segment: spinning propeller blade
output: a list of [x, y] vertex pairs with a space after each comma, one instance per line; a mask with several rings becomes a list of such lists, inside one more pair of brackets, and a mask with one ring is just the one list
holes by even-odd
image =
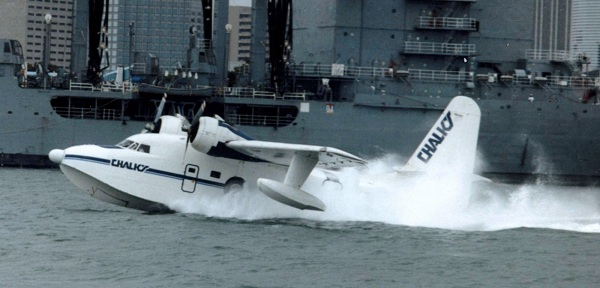
[[156, 124], [161, 116], [166, 102], [167, 95], [165, 92], [164, 95], [157, 109], [157, 110], [153, 123], [155, 123]]
[[164, 95], [157, 109], [155, 117], [152, 123], [147, 123], [145, 126], [145, 131], [148, 132], [158, 132], [156, 127], [161, 116], [166, 102], [167, 95], [165, 92]]
[[186, 145], [184, 152], [184, 159], [187, 152], [187, 149], [189, 144], [193, 139], [196, 135], [199, 128], [200, 119], [203, 114], [205, 109], [206, 103], [207, 102], [203, 101], [191, 124], [187, 130], [187, 134]]

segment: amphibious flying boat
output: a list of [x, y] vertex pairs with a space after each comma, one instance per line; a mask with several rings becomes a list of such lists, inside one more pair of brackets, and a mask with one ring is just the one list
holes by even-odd
[[[253, 186], [275, 201], [298, 209], [324, 211], [327, 207], [319, 198], [301, 188], [314, 169], [332, 169], [364, 165], [368, 162], [359, 157], [335, 148], [329, 147], [260, 141], [254, 139], [226, 123], [217, 114], [213, 117], [202, 116], [204, 104], [191, 123], [181, 116], [160, 116], [167, 97], [164, 97], [160, 105], [154, 122], [148, 124], [142, 133], [131, 136], [116, 145], [78, 145], [63, 150], [55, 149], [49, 153], [49, 158], [59, 166], [68, 179], [94, 197], [113, 204], [148, 211], [170, 211], [175, 203], [194, 200], [206, 193], [227, 193], [248, 186], [244, 191], [253, 191]], [[458, 96], [448, 106], [421, 144], [404, 169], [412, 171], [425, 170], [430, 163], [441, 162], [451, 165], [454, 157], [468, 157], [474, 161], [480, 114], [477, 104], [470, 98]], [[470, 173], [474, 169], [472, 165], [468, 167], [460, 167]]]

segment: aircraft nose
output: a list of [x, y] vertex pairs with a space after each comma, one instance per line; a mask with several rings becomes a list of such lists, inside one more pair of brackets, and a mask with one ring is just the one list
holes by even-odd
[[65, 154], [64, 150], [58, 149], [54, 149], [49, 152], [49, 159], [53, 162], [57, 164], [59, 164], [63, 161]]

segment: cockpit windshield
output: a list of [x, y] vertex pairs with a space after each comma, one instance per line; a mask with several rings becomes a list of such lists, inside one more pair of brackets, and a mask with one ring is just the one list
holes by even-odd
[[124, 140], [117, 144], [117, 146], [128, 149], [136, 151], [138, 151], [146, 153], [150, 153], [150, 146], [145, 144], [143, 144], [127, 139]]

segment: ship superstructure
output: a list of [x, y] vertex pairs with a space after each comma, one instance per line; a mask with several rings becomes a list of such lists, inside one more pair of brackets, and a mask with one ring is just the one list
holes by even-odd
[[[183, 67], [176, 76], [153, 64], [152, 54], [143, 54], [144, 82], [131, 90], [124, 84], [112, 88], [95, 86], [88, 91], [73, 89], [71, 81], [68, 89], [25, 89], [16, 75], [14, 65], [0, 79], [9, 92], [3, 95], [8, 104], [2, 109], [2, 139], [12, 139], [0, 143], [1, 160], [4, 165], [29, 165], [37, 162], [14, 160], [46, 156], [49, 148], [88, 143], [116, 143], [139, 129], [151, 119], [163, 93], [168, 93], [171, 106], [166, 113], [179, 113], [191, 119], [201, 100], [209, 100], [208, 110], [260, 139], [303, 144], [321, 144], [340, 148], [366, 158], [392, 153], [408, 157], [453, 96], [462, 95], [475, 99], [482, 111], [478, 169], [486, 176], [508, 176], [512, 178], [547, 175], [578, 181], [593, 181], [600, 176], [599, 152], [594, 148], [600, 139], [595, 123], [600, 117], [596, 80], [586, 69], [586, 55], [573, 55], [560, 45], [551, 45], [541, 36], [549, 27], [540, 19], [540, 1], [412, 0], [350, 1], [346, 0], [260, 1], [253, 2], [253, 29], [251, 75], [231, 87], [209, 86], [226, 82], [223, 71], [213, 67], [226, 62], [221, 48], [226, 37], [214, 37], [221, 42], [204, 49], [190, 48], [195, 58], [183, 63], [197, 63], [196, 71]], [[565, 36], [554, 31], [552, 44]], [[225, 33], [222, 28], [213, 27], [213, 34]], [[114, 90], [102, 94], [93, 89]], [[131, 68], [140, 67], [137, 60]]]

